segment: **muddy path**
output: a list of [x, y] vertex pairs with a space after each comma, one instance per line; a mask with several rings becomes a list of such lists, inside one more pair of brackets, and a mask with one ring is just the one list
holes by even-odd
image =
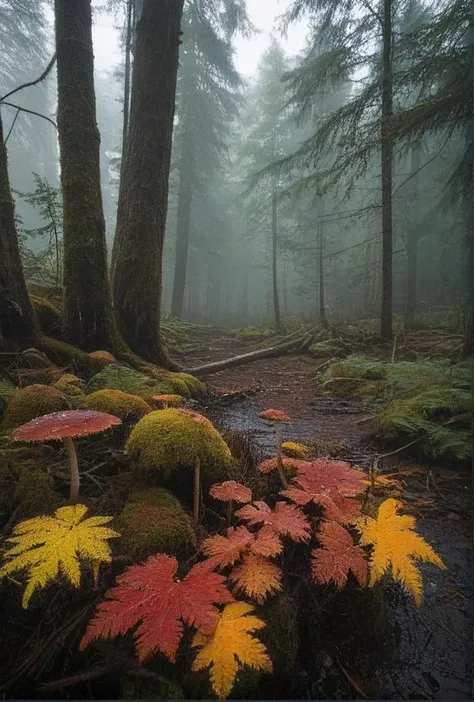
[[[418, 610], [396, 585], [387, 587], [387, 598], [397, 632], [398, 646], [387, 666], [373, 660], [373, 672], [379, 682], [379, 698], [457, 700], [472, 699], [473, 643], [473, 535], [471, 475], [456, 466], [444, 469], [426, 465], [417, 465], [409, 455], [397, 454], [384, 461], [383, 472], [397, 473], [403, 490], [400, 496], [406, 510], [417, 517], [417, 529], [439, 552], [447, 566], [446, 572], [430, 566], [422, 566], [425, 585], [424, 602]], [[290, 356], [263, 360], [251, 364], [218, 372], [205, 379], [215, 398], [203, 410], [220, 428], [246, 432], [263, 458], [273, 456], [274, 433], [258, 419], [258, 413], [267, 408], [280, 408], [292, 418], [292, 424], [285, 427], [285, 439], [309, 443], [322, 442], [323, 448], [337, 442], [338, 455], [366, 469], [380, 448], [371, 443], [366, 420], [371, 408], [339, 398], [318, 397], [310, 374], [324, 359], [313, 360], [306, 356]], [[179, 361], [189, 366], [222, 359], [245, 352], [245, 347], [228, 335], [207, 338]]]

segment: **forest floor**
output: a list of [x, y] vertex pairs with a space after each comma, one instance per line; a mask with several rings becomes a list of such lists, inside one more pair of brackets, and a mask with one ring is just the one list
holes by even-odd
[[[472, 698], [472, 610], [473, 592], [471, 476], [463, 466], [440, 467], [416, 462], [411, 455], [401, 452], [385, 458], [380, 467], [384, 474], [397, 475], [402, 485], [401, 499], [405, 510], [416, 516], [418, 530], [439, 552], [447, 566], [447, 571], [422, 566], [425, 593], [423, 605], [418, 609], [395, 586], [387, 588], [387, 597], [399, 644], [388, 662], [380, 666], [376, 651], [373, 663], [373, 674], [379, 679], [379, 698], [463, 700]], [[320, 397], [309, 372], [321, 364], [325, 359], [315, 360], [303, 355], [290, 355], [276, 359], [267, 359], [216, 373], [204, 378], [211, 392], [211, 401], [203, 410], [221, 429], [242, 432], [250, 439], [260, 460], [274, 454], [274, 432], [257, 418], [260, 411], [270, 408], [281, 409], [291, 417], [292, 423], [284, 428], [284, 438], [321, 447], [321, 457], [334, 448], [337, 456], [368, 469], [375, 456], [384, 450], [369, 438], [367, 417], [371, 409], [358, 402], [335, 397]], [[179, 361], [189, 367], [238, 355], [248, 349], [232, 336], [218, 332], [214, 335], [190, 340], [195, 344]], [[351, 666], [349, 675], [361, 685], [364, 673]]]

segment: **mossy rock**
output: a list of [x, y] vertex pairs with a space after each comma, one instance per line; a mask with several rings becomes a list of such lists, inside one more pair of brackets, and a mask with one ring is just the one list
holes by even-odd
[[297, 459], [306, 460], [310, 457], [310, 451], [309, 447], [290, 441], [286, 441], [288, 442], [283, 442], [281, 446], [283, 454], [288, 457]]
[[82, 379], [72, 374], [67, 374], [67, 373], [63, 375], [54, 383], [54, 387], [62, 392], [69, 397], [75, 397], [83, 395], [83, 391], [85, 383]]
[[141, 418], [151, 411], [151, 407], [139, 396], [123, 392], [119, 390], [101, 390], [86, 396], [80, 405], [84, 409], [93, 410], [107, 413], [118, 417], [122, 420], [131, 417]]
[[62, 318], [60, 309], [50, 300], [36, 295], [30, 295], [30, 298], [42, 331], [49, 336], [55, 336], [61, 333], [62, 325]]
[[151, 680], [132, 678], [134, 679], [123, 678], [120, 682], [120, 699], [133, 700], [185, 700], [185, 693], [179, 684], [160, 676], [160, 679]]
[[153, 473], [161, 473], [165, 479], [179, 469], [193, 470], [196, 458], [200, 459], [202, 479], [206, 481], [218, 482], [226, 478], [232, 463], [231, 453], [225, 442], [210, 421], [198, 413], [187, 410], [170, 408], [153, 412], [147, 415], [136, 424], [129, 437], [126, 447], [126, 451], [136, 463], [138, 470], [151, 477]]
[[8, 381], [4, 380], [0, 380], [0, 417], [2, 417], [5, 410], [16, 390], [16, 388], [13, 384]]
[[182, 511], [182, 506], [180, 502], [170, 491], [160, 487], [152, 487], [133, 491], [129, 497], [129, 503], [138, 503], [155, 506], [156, 507], [164, 507], [168, 509], [174, 509], [178, 511]]
[[156, 374], [152, 377], [130, 368], [119, 365], [109, 365], [104, 368], [91, 379], [86, 388], [86, 393], [91, 394], [97, 391], [108, 389], [120, 390], [127, 393], [138, 396], [150, 402], [155, 394], [179, 394], [187, 397], [198, 394], [203, 391], [204, 386], [199, 380], [187, 374], [181, 373], [175, 373], [164, 371]]
[[65, 502], [62, 496], [54, 490], [52, 478], [40, 470], [24, 470], [21, 475], [16, 487], [14, 494], [14, 502], [18, 505], [15, 511], [15, 519], [21, 520], [44, 514], [46, 515], [53, 514], [55, 510]]
[[65, 394], [55, 388], [46, 385], [34, 384], [22, 389], [17, 390], [12, 397], [4, 415], [2, 427], [8, 429], [19, 426], [37, 417], [54, 412], [68, 410], [71, 406], [69, 401]]
[[182, 509], [162, 507], [135, 502], [126, 505], [116, 520], [117, 529], [121, 536], [119, 546], [120, 552], [136, 562], [144, 560], [153, 554], [162, 553], [178, 557], [186, 557], [196, 546], [196, 537], [191, 519]]

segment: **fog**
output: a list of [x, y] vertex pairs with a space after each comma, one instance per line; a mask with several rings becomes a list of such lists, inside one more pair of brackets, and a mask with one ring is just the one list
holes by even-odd
[[[199, 15], [193, 15], [192, 2], [186, 4], [176, 104], [175, 128], [163, 278], [164, 310], [193, 321], [234, 326], [274, 323], [275, 315], [311, 317], [323, 314], [353, 318], [378, 316], [382, 291], [382, 264], [380, 153], [377, 147], [357, 150], [357, 141], [369, 144], [377, 128], [377, 105], [366, 106], [359, 133], [350, 137], [346, 126], [335, 126], [332, 135], [316, 147], [318, 130], [325, 120], [364, 91], [374, 78], [377, 41], [370, 38], [368, 56], [352, 72], [336, 71], [324, 85], [304, 87], [304, 67], [324, 48], [325, 36], [319, 34], [310, 16], [301, 17], [282, 34], [282, 18], [292, 4], [289, 0], [247, 0], [248, 20], [226, 32], [212, 16], [207, 19], [213, 43], [200, 46]], [[447, 310], [463, 319], [466, 284], [462, 210], [458, 198], [446, 198], [447, 184], [464, 152], [462, 130], [442, 129], [396, 144], [393, 162], [393, 312], [404, 315], [410, 295], [419, 316], [430, 310]], [[122, 143], [124, 64], [124, 6], [116, 0], [107, 7], [95, 2], [93, 32], [98, 123], [101, 135], [101, 178], [109, 254], [114, 236]], [[54, 127], [43, 118], [3, 108], [10, 158], [10, 172], [25, 247], [36, 255], [49, 246], [47, 234], [35, 231], [46, 225], [38, 209], [21, 196], [34, 190], [34, 172], [55, 188], [59, 183], [58, 151]], [[35, 79], [53, 53], [52, 9], [38, 4], [38, 24], [24, 33], [32, 32], [26, 53], [20, 43], [11, 49], [10, 68], [2, 74], [2, 93], [27, 80]], [[56, 78], [54, 70], [43, 83], [18, 95], [20, 105], [55, 120]], [[417, 89], [414, 84], [401, 87], [393, 100], [409, 105]], [[209, 65], [214, 78], [206, 87], [190, 95], [188, 85], [199, 85]], [[286, 73], [299, 68], [299, 78], [283, 81]], [[400, 26], [408, 19], [400, 13]]]

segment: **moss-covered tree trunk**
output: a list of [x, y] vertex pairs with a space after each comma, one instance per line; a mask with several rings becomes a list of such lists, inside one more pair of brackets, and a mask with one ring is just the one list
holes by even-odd
[[113, 320], [110, 291], [108, 282], [105, 229], [100, 180], [100, 137], [96, 120], [96, 107], [93, 74], [93, 54], [91, 24], [91, 0], [55, 0], [56, 43], [58, 87], [58, 131], [60, 150], [61, 182], [64, 207], [64, 326], [67, 340], [87, 350], [100, 349], [116, 350], [117, 342]]
[[137, 24], [135, 55], [133, 64], [131, 106], [124, 165], [120, 185], [114, 255], [113, 290], [114, 305], [120, 331], [132, 349], [146, 359], [165, 365], [169, 363], [160, 339], [160, 326], [163, 248], [167, 213], [169, 177], [179, 51], [179, 39], [183, 0], [145, 0], [142, 12]]
[[4, 142], [2, 120], [0, 111], [0, 345], [13, 341], [20, 342], [24, 339], [33, 339], [38, 331], [36, 319], [28, 294], [23, 272], [15, 222], [14, 205], [10, 187], [8, 172], [7, 152]]
[[383, 0], [382, 49], [382, 79], [381, 132], [381, 193], [382, 215], [382, 296], [380, 332], [382, 341], [390, 341], [392, 337], [392, 318], [393, 276], [392, 270], [393, 248], [392, 199], [393, 157], [393, 139], [392, 132], [393, 98], [392, 55], [392, 0]]

